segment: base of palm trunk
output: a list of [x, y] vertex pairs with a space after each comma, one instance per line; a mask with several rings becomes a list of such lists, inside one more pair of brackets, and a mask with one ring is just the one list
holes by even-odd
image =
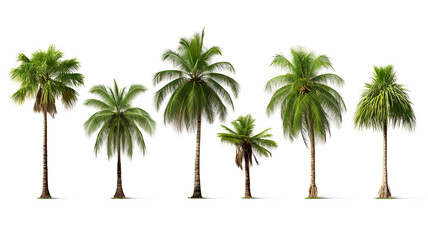
[[378, 194], [378, 198], [391, 198], [391, 193], [388, 185], [386, 184], [385, 184], [381, 186], [379, 191]]
[[309, 193], [308, 198], [318, 198], [317, 186], [315, 184], [311, 184], [309, 189]]
[[38, 198], [41, 199], [50, 199], [53, 198], [49, 195], [42, 195]]
[[193, 199], [194, 198], [203, 198], [201, 194], [194, 194], [190, 197], [188, 197]]
[[41, 196], [38, 198], [43, 199], [51, 199], [51, 196], [48, 189], [44, 189], [46, 190], [43, 190]]
[[123, 192], [123, 189], [122, 188], [118, 188], [116, 191], [116, 192], [113, 198], [126, 198]]
[[203, 198], [201, 192], [200, 188], [195, 188], [192, 196], [188, 198]]

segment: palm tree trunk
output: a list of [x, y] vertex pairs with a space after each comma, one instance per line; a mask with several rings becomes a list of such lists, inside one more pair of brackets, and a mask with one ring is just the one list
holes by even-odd
[[385, 122], [383, 128], [383, 169], [382, 184], [378, 193], [380, 195], [377, 197], [382, 198], [390, 198], [391, 196], [390, 190], [388, 185], [387, 170], [387, 122]]
[[245, 164], [245, 197], [243, 198], [252, 198], [251, 194], [250, 185], [250, 173], [249, 162], [246, 157]]
[[190, 197], [193, 198], [202, 198], [201, 190], [200, 177], [200, 145], [201, 125], [201, 115], [199, 114], [197, 121], [197, 125], [196, 144], [196, 154], [195, 158], [194, 181], [194, 191], [192, 196]]
[[309, 128], [311, 151], [311, 182], [309, 190], [309, 194], [308, 198], [316, 198], [318, 197], [317, 192], [317, 187], [315, 183], [315, 146], [314, 131], [311, 122], [309, 122]]
[[48, 187], [48, 176], [47, 157], [47, 113], [45, 110], [43, 114], [44, 120], [44, 130], [43, 149], [43, 182], [42, 193], [40, 197], [41, 198], [51, 198]]
[[121, 171], [121, 165], [120, 148], [120, 140], [118, 145], [118, 149], [117, 156], [118, 154], [117, 170], [117, 188], [115, 193], [114, 198], [125, 198], [125, 196], [123, 192], [122, 184]]

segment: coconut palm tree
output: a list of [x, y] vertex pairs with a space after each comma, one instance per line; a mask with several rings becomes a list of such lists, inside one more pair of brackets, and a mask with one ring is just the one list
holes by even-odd
[[263, 131], [257, 134], [253, 135], [254, 126], [255, 119], [250, 115], [237, 117], [237, 119], [231, 122], [234, 130], [231, 129], [223, 125], [221, 125], [228, 133], [218, 133], [217, 135], [221, 140], [223, 142], [231, 144], [236, 146], [236, 153], [235, 162], [238, 168], [243, 169], [243, 161], [245, 164], [245, 198], [252, 198], [250, 187], [250, 175], [249, 168], [253, 163], [252, 158], [254, 157], [255, 162], [259, 164], [257, 159], [255, 153], [267, 157], [272, 157], [271, 152], [267, 148], [277, 148], [277, 143], [267, 138], [273, 137], [269, 132], [270, 128]]
[[175, 68], [174, 70], [168, 70], [157, 72], [152, 79], [155, 86], [163, 82], [167, 82], [164, 86], [155, 93], [154, 99], [157, 111], [168, 95], [170, 95], [164, 113], [164, 122], [173, 125], [179, 132], [183, 129], [190, 131], [196, 130], [196, 146], [194, 186], [194, 191], [191, 198], [202, 198], [200, 179], [200, 147], [201, 125], [202, 118], [209, 123], [213, 123], [217, 115], [222, 122], [227, 116], [227, 110], [225, 103], [230, 105], [233, 110], [233, 103], [230, 95], [223, 85], [227, 85], [231, 90], [236, 98], [239, 91], [239, 84], [232, 78], [218, 71], [224, 70], [234, 73], [234, 67], [228, 62], [213, 62], [213, 58], [222, 54], [220, 48], [215, 46], [208, 48], [204, 47], [204, 30], [201, 35], [197, 33], [191, 39], [181, 38], [179, 44], [177, 51], [168, 50], [163, 53], [161, 60], [171, 62]]
[[57, 112], [56, 101], [60, 98], [65, 108], [69, 108], [73, 107], [77, 100], [78, 93], [72, 88], [84, 85], [84, 76], [80, 73], [76, 73], [80, 67], [79, 63], [75, 58], [66, 60], [63, 60], [63, 53], [52, 44], [46, 51], [40, 50], [36, 51], [29, 57], [22, 53], [18, 53], [17, 60], [20, 64], [17, 68], [13, 68], [10, 72], [11, 78], [20, 84], [19, 89], [11, 97], [14, 102], [21, 104], [27, 99], [35, 99], [33, 110], [34, 112], [43, 114], [44, 122], [43, 145], [43, 181], [41, 198], [51, 198], [48, 186], [47, 140], [47, 113], [53, 118]]
[[99, 111], [92, 115], [84, 124], [84, 127], [89, 136], [99, 129], [94, 148], [96, 156], [104, 143], [107, 147], [107, 153], [108, 159], [116, 153], [117, 155], [117, 187], [113, 198], [125, 198], [122, 185], [121, 157], [121, 153], [126, 152], [129, 158], [132, 158], [134, 146], [134, 141], [145, 155], [146, 149], [145, 141], [142, 134], [140, 128], [150, 135], [154, 134], [156, 123], [145, 110], [137, 107], [132, 107], [131, 103], [137, 95], [141, 94], [147, 90], [143, 85], [135, 84], [130, 86], [129, 89], [123, 88], [119, 89], [114, 79], [114, 88], [112, 89], [103, 85], [97, 85], [91, 88], [89, 92], [98, 96], [102, 100], [94, 99], [89, 99], [84, 102], [85, 105], [97, 108]]
[[315, 142], [325, 142], [327, 134], [330, 134], [330, 122], [333, 121], [339, 125], [342, 120], [342, 111], [346, 109], [343, 99], [329, 84], [340, 85], [344, 83], [343, 79], [336, 75], [331, 73], [322, 73], [322, 70], [332, 70], [333, 68], [329, 57], [325, 55], [316, 55], [315, 53], [306, 51], [303, 47], [291, 49], [291, 59], [289, 60], [281, 54], [274, 56], [271, 66], [277, 67], [289, 73], [272, 78], [266, 85], [266, 91], [274, 91], [267, 108], [267, 112], [270, 116], [278, 107], [280, 109], [284, 136], [292, 141], [297, 137], [301, 135], [306, 145], [309, 138], [311, 153], [311, 181], [308, 198], [318, 198], [318, 192], [315, 180]]
[[416, 120], [407, 91], [403, 85], [397, 83], [396, 72], [391, 64], [384, 67], [379, 67], [375, 66], [372, 80], [369, 84], [365, 84], [360, 101], [357, 106], [354, 115], [354, 125], [360, 129], [365, 128], [370, 128], [383, 131], [383, 165], [382, 184], [378, 193], [378, 198], [391, 198], [391, 193], [388, 185], [387, 170], [387, 133], [388, 125], [392, 125], [392, 127], [403, 127], [413, 131], [416, 123]]

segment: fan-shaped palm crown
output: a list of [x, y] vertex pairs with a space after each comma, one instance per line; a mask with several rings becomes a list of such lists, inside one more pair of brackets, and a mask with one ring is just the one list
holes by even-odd
[[167, 95], [171, 94], [164, 113], [164, 122], [174, 124], [180, 131], [184, 126], [188, 131], [196, 128], [198, 118], [204, 117], [209, 123], [213, 122], [217, 115], [223, 121], [227, 114], [227, 109], [223, 102], [227, 103], [233, 108], [232, 98], [228, 92], [222, 85], [228, 85], [236, 98], [239, 91], [239, 84], [232, 78], [217, 71], [224, 70], [234, 73], [234, 67], [228, 62], [213, 62], [214, 57], [222, 54], [220, 48], [215, 46], [210, 48], [204, 48], [204, 31], [202, 31], [202, 35], [196, 34], [190, 39], [181, 38], [177, 51], [168, 50], [163, 53], [161, 60], [171, 62], [176, 69], [161, 71], [155, 74], [152, 81], [156, 85], [164, 81], [169, 82], [155, 93], [155, 105], [158, 110], [165, 99]]
[[129, 89], [124, 88], [119, 89], [115, 80], [114, 82], [114, 88], [106, 87], [103, 85], [98, 85], [91, 88], [90, 92], [99, 96], [101, 100], [95, 99], [89, 99], [85, 101], [85, 105], [94, 107], [100, 110], [91, 116], [84, 124], [85, 129], [89, 135], [99, 129], [94, 149], [96, 155], [104, 143], [106, 144], [108, 157], [110, 157], [117, 151], [121, 150], [122, 152], [126, 150], [128, 156], [132, 158], [133, 150], [133, 142], [135, 141], [144, 154], [147, 148], [143, 137], [139, 127], [152, 136], [156, 126], [155, 122], [146, 111], [140, 108], [131, 106], [131, 102], [137, 95], [146, 91], [146, 89], [143, 85], [135, 84], [130, 86]]
[[33, 52], [30, 58], [22, 53], [18, 54], [17, 60], [21, 64], [16, 68], [12, 69], [10, 73], [11, 78], [15, 80], [21, 84], [19, 89], [12, 96], [12, 100], [21, 105], [27, 99], [31, 99], [35, 98], [34, 112], [45, 112], [54, 117], [57, 112], [55, 101], [60, 98], [65, 107], [69, 108], [73, 106], [77, 100], [78, 93], [73, 88], [84, 84], [84, 76], [80, 73], [75, 73], [79, 68], [79, 63], [75, 58], [67, 60], [62, 60], [64, 54], [51, 44], [46, 51], [40, 50]]
[[360, 101], [354, 114], [354, 122], [357, 127], [361, 128], [365, 127], [377, 130], [382, 130], [384, 126], [390, 124], [394, 127], [398, 127], [402, 126], [409, 129], [413, 129], [416, 121], [415, 117], [407, 91], [403, 85], [396, 83], [396, 73], [392, 64], [384, 67], [374, 67], [374, 75], [370, 84], [365, 84], [365, 88], [362, 93]]
[[252, 157], [254, 156], [256, 163], [258, 164], [257, 158], [254, 153], [256, 153], [266, 157], [271, 157], [271, 152], [267, 148], [277, 148], [277, 143], [269, 139], [273, 135], [267, 132], [271, 129], [270, 128], [263, 131], [257, 134], [253, 135], [253, 130], [255, 126], [255, 120], [250, 114], [245, 116], [240, 116], [235, 120], [231, 122], [234, 130], [231, 129], [223, 125], [221, 125], [228, 133], [218, 133], [217, 136], [220, 137], [221, 141], [227, 143], [235, 145], [237, 147], [236, 156], [235, 162], [238, 167], [242, 169], [243, 165], [243, 158], [247, 158], [246, 160], [252, 166]]

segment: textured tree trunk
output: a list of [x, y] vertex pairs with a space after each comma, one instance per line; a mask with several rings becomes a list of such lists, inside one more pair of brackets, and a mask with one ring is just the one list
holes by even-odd
[[47, 156], [47, 112], [45, 112], [43, 113], [44, 121], [44, 130], [43, 149], [43, 182], [42, 193], [40, 197], [41, 198], [47, 198], [47, 199], [51, 198], [51, 196], [48, 187], [48, 175]]
[[123, 192], [122, 184], [121, 171], [121, 165], [120, 148], [120, 140], [119, 143], [117, 155], [118, 155], [117, 170], [117, 186], [116, 191], [114, 197], [115, 198], [125, 198], [125, 196]]
[[245, 164], [245, 198], [252, 198], [251, 194], [250, 185], [250, 173], [249, 162], [246, 157]]
[[391, 196], [390, 190], [388, 185], [387, 170], [387, 122], [385, 122], [383, 128], [383, 169], [382, 184], [378, 193], [379, 196], [377, 197], [382, 198], [390, 198]]
[[315, 142], [314, 131], [312, 126], [310, 122], [309, 124], [309, 128], [311, 151], [311, 182], [309, 190], [309, 194], [308, 198], [316, 198], [318, 197], [317, 192], [317, 187], [315, 183]]
[[199, 115], [197, 121], [197, 125], [196, 144], [196, 151], [195, 160], [194, 179], [194, 191], [192, 196], [190, 197], [193, 198], [202, 198], [201, 190], [200, 177], [200, 147], [201, 127], [201, 115]]

